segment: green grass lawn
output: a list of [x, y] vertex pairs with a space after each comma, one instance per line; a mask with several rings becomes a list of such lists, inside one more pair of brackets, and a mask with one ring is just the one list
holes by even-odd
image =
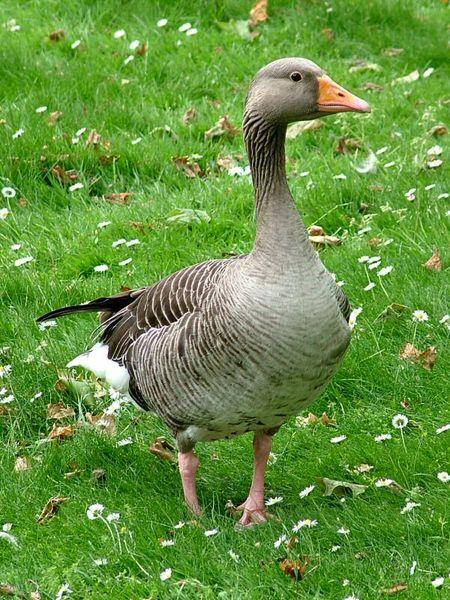
[[[38, 589], [41, 598], [106, 599], [222, 598], [232, 600], [268, 598], [376, 599], [395, 584], [406, 583], [405, 599], [445, 598], [450, 582], [436, 589], [431, 581], [449, 575], [448, 486], [436, 476], [448, 469], [449, 431], [435, 432], [449, 422], [447, 325], [440, 321], [448, 311], [449, 211], [445, 176], [449, 137], [430, 133], [449, 114], [447, 6], [440, 1], [346, 0], [271, 3], [269, 20], [256, 28], [260, 34], [253, 42], [239, 36], [231, 20], [247, 20], [250, 1], [194, 2], [3, 0], [0, 19], [0, 187], [15, 190], [0, 197], [0, 348], [0, 504], [0, 584], [9, 584], [25, 598]], [[321, 250], [323, 261], [344, 285], [353, 307], [362, 307], [349, 351], [336, 378], [310, 411], [335, 418], [336, 425], [287, 423], [274, 438], [274, 456], [267, 474], [267, 496], [284, 498], [270, 509], [275, 517], [262, 527], [239, 533], [225, 507], [227, 499], [236, 504], [247, 496], [252, 466], [251, 436], [196, 447], [202, 462], [198, 487], [205, 514], [194, 523], [183, 504], [177, 466], [148, 452], [155, 437], [168, 434], [162, 422], [127, 405], [118, 415], [116, 435], [103, 435], [87, 423], [86, 413], [100, 414], [112, 401], [86, 374], [81, 375], [95, 393], [81, 397], [54, 387], [67, 362], [90, 345], [96, 318], [82, 315], [61, 319], [56, 327], [40, 331], [34, 319], [50, 309], [149, 284], [182, 267], [210, 258], [250, 251], [255, 231], [250, 178], [232, 176], [218, 167], [218, 157], [233, 156], [236, 165], [246, 167], [242, 136], [205, 139], [204, 134], [225, 114], [239, 127], [247, 88], [257, 70], [271, 60], [288, 55], [305, 56], [320, 64], [337, 82], [372, 103], [372, 114], [330, 116], [319, 130], [305, 132], [287, 143], [288, 173], [292, 189], [307, 225], [317, 224], [344, 243]], [[62, 402], [76, 413], [56, 424], [77, 426], [73, 435], [62, 441], [48, 440], [54, 421], [47, 416], [47, 404]], [[325, 496], [316, 481], [320, 476], [369, 486], [358, 497]], [[408, 341], [422, 351], [434, 346], [438, 357], [432, 371], [398, 357]], [[171, 158], [194, 154], [204, 177], [187, 178]], [[171, 223], [167, 219], [175, 209], [204, 210], [211, 220]], [[284, 559], [304, 561], [309, 557], [303, 581], [295, 581], [279, 567]], [[69, 498], [46, 524], [37, 524], [37, 517], [50, 497]], [[317, 526], [300, 528], [297, 543], [273, 545], [301, 519], [317, 519]], [[119, 521], [89, 520], [86, 511], [95, 502], [120, 515]], [[432, 271], [423, 266], [437, 248], [441, 249], [442, 271]], [[356, 139], [360, 148], [339, 154], [335, 149], [342, 137]], [[356, 170], [372, 152], [377, 158], [376, 171], [363, 174]], [[132, 192], [127, 204], [112, 204], [105, 195]], [[401, 412], [410, 420], [404, 430], [393, 428], [392, 418]], [[361, 256], [382, 257], [377, 270], [358, 260]], [[146, 54], [128, 48], [133, 39], [149, 44]], [[177, 28], [188, 21], [199, 32], [189, 37]], [[394, 480], [401, 489], [375, 486], [382, 477]], [[193, 106], [198, 116], [186, 125], [181, 118]], [[416, 81], [390, 83], [418, 69]], [[428, 321], [413, 321], [413, 310], [426, 310]], [[98, 144], [85, 144], [94, 128], [102, 136]], [[27, 471], [14, 470], [18, 456], [27, 459]], [[139, 239], [140, 245], [111, 245], [120, 239]], [[48, 34], [63, 29], [65, 38], [52, 42]], [[314, 483], [317, 487], [302, 499], [298, 493]], [[159, 574], [169, 567], [173, 576], [162, 582]], [[373, 439], [384, 432], [393, 436], [381, 443]], [[376, 274], [387, 265], [394, 269], [383, 277]], [[93, 478], [93, 469], [104, 469], [104, 477]], [[14, 261], [27, 257], [34, 259], [19, 267]], [[347, 439], [334, 445], [330, 440], [343, 434]], [[155, 25], [162, 17], [169, 19], [165, 28]], [[408, 501], [418, 505], [401, 514]], [[172, 538], [174, 547], [160, 544]], [[113, 36], [124, 28], [126, 37]], [[69, 192], [75, 182], [84, 186]], [[60, 590], [67, 583], [73, 593]]]

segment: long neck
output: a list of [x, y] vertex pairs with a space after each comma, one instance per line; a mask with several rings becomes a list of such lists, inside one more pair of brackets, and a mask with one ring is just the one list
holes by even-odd
[[315, 254], [309, 241], [305, 227], [296, 208], [286, 180], [284, 147], [285, 143], [286, 126], [268, 123], [262, 117], [248, 109], [244, 117], [244, 135], [255, 193], [257, 220], [257, 232], [253, 254], [262, 257], [266, 260], [280, 261], [280, 256], [286, 261], [296, 261], [311, 258]]

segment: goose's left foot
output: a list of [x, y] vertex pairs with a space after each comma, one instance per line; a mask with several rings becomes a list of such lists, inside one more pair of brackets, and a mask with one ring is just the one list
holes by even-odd
[[179, 469], [182, 481], [185, 500], [191, 511], [196, 515], [201, 515], [202, 511], [198, 500], [196, 488], [196, 474], [200, 463], [198, 458], [192, 450], [189, 452], [183, 453], [179, 452], [178, 457]]
[[272, 444], [272, 436], [264, 432], [256, 432], [254, 436], [253, 446], [254, 450], [254, 469], [252, 483], [248, 498], [237, 510], [243, 510], [243, 514], [239, 522], [239, 526], [247, 527], [263, 523], [267, 521], [268, 515], [265, 508], [264, 499], [264, 486], [265, 472]]

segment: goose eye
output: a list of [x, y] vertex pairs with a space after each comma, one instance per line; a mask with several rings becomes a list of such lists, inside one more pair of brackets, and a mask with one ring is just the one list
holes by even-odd
[[292, 74], [291, 72], [290, 78], [292, 81], [297, 82], [302, 80], [302, 76], [301, 73], [297, 72], [293, 72]]

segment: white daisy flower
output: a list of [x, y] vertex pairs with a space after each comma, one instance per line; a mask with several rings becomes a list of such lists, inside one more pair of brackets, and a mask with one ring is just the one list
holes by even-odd
[[114, 32], [113, 36], [115, 39], [119, 39], [126, 36], [126, 34], [125, 30], [121, 29]]
[[358, 262], [362, 264], [363, 263], [368, 263], [371, 257], [367, 256], [368, 255], [364, 255], [358, 258]]
[[176, 529], [180, 529], [185, 526], [185, 522], [181, 521], [180, 521], [175, 525], [173, 526], [175, 530]]
[[440, 167], [443, 163], [444, 162], [440, 159], [434, 159], [436, 160], [429, 161], [426, 165], [430, 168], [436, 168]]
[[190, 23], [185, 23], [179, 27], [178, 30], [181, 33], [185, 32], [190, 29], [192, 27]]
[[438, 200], [442, 199], [446, 199], [449, 198], [450, 194], [448, 193], [442, 193], [440, 194], [439, 194], [437, 198]]
[[73, 192], [84, 188], [84, 185], [80, 182], [78, 182], [73, 184], [68, 188], [70, 192]]
[[440, 472], [437, 474], [437, 478], [443, 483], [448, 483], [450, 480], [450, 476], [448, 472], [442, 471], [444, 472]]
[[376, 151], [376, 155], [380, 155], [384, 153], [389, 149], [387, 148], [389, 147], [385, 146], [381, 148]]
[[373, 289], [375, 286], [376, 288], [376, 284], [372, 282], [368, 282], [370, 283], [365, 287], [364, 288], [363, 287], [364, 291], [369, 291]]
[[39, 113], [43, 113], [46, 112], [48, 107], [46, 106], [41, 106], [37, 108], [36, 107], [35, 112], [39, 114]]
[[15, 251], [19, 250], [22, 246], [22, 244], [18, 243], [14, 244], [13, 244], [10, 246], [11, 250]]
[[415, 197], [416, 188], [411, 188], [405, 193], [405, 197], [410, 201], [411, 201], [415, 200], [416, 196]]
[[350, 530], [348, 528], [344, 527], [340, 527], [337, 531], [337, 533], [344, 535], [348, 535], [350, 532]]
[[330, 439], [330, 442], [334, 444], [340, 443], [341, 442], [347, 439], [347, 436], [345, 435], [340, 435], [342, 436], [337, 436]]
[[425, 190], [428, 191], [436, 187], [436, 184], [430, 184], [424, 187]]
[[123, 63], [125, 66], [127, 65], [135, 59], [134, 55], [129, 55], [124, 59]]
[[239, 556], [239, 555], [235, 553], [231, 548], [228, 552], [229, 555], [236, 563], [239, 562], [240, 557]]
[[412, 501], [407, 501], [404, 507], [400, 510], [400, 514], [404, 514], [412, 511], [414, 508], [422, 506], [419, 504], [421, 503], [416, 503]]
[[129, 438], [125, 438], [118, 441], [116, 445], [119, 447], [120, 447], [132, 444], [133, 442], [132, 438], [128, 437]]
[[443, 586], [445, 579], [444, 581], [444, 577], [441, 576], [436, 578], [431, 582], [433, 587], [435, 588], [439, 588]]
[[384, 434], [380, 434], [374, 437], [374, 440], [377, 442], [382, 442], [388, 440], [392, 438], [392, 436], [390, 433], [386, 433]]
[[405, 428], [408, 424], [409, 420], [406, 415], [400, 414], [396, 414], [392, 419], [392, 425], [397, 429], [401, 429]]
[[14, 188], [5, 186], [1, 190], [1, 192], [4, 198], [14, 198], [16, 195], [16, 191]]
[[363, 310], [362, 306], [358, 308], [354, 309], [353, 309], [349, 317], [349, 319], [348, 324], [351, 330], [353, 330], [356, 324], [357, 318], [361, 313]]
[[14, 401], [15, 398], [13, 394], [10, 394], [1, 398], [0, 399], [0, 405], [8, 404]]
[[26, 256], [28, 257], [25, 257], [18, 259], [14, 262], [14, 266], [19, 267], [30, 262], [34, 260], [35, 259], [31, 256]]
[[165, 581], [171, 578], [172, 574], [172, 569], [170, 568], [166, 568], [165, 570], [160, 573], [160, 579], [161, 581]]
[[163, 547], [170, 547], [175, 545], [175, 541], [172, 539], [168, 539], [166, 540], [164, 539], [160, 541], [160, 545]]
[[314, 490], [316, 486], [313, 484], [309, 486], [300, 491], [299, 496], [302, 499], [306, 497]]
[[73, 591], [70, 587], [68, 583], [66, 583], [61, 586], [56, 595], [55, 600], [61, 600], [67, 595], [73, 593]]
[[139, 137], [131, 141], [132, 146], [133, 145], [136, 145], [140, 143], [141, 142], [143, 138], [141, 137]]
[[428, 314], [424, 311], [420, 309], [419, 310], [415, 310], [412, 314], [412, 320], [418, 322], [422, 322], [430, 320]]
[[186, 33], [187, 36], [192, 36], [197, 34], [198, 33], [198, 29], [196, 28], [191, 28], [187, 30]]
[[122, 238], [121, 238], [117, 240], [112, 242], [112, 247], [115, 248], [126, 243], [126, 239]]
[[129, 247], [131, 247], [135, 245], [139, 245], [140, 244], [140, 240], [136, 239], [133, 239], [126, 242], [126, 246]]
[[90, 505], [87, 510], [87, 516], [89, 520], [94, 520], [100, 517], [102, 514], [104, 510], [104, 505], [103, 505], [99, 503], [95, 503], [95, 504]]
[[104, 272], [108, 270], [109, 269], [108, 265], [104, 264], [100, 264], [100, 265], [95, 266], [93, 270], [96, 272]]
[[347, 176], [345, 174], [341, 173], [334, 176], [333, 177], [334, 180], [346, 180], [347, 178]]
[[272, 506], [283, 501], [283, 497], [279, 496], [281, 497], [268, 498], [265, 502], [265, 505], [268, 506]]
[[71, 45], [71, 49], [75, 49], [79, 47], [81, 44], [81, 40], [79, 39], [75, 40]]
[[387, 266], [379, 270], [377, 273], [377, 274], [380, 278], [381, 277], [385, 276], [392, 272], [393, 268], [393, 266]]
[[120, 520], [120, 513], [114, 512], [107, 514], [106, 520], [109, 522], [116, 522]]
[[138, 40], [134, 40], [130, 43], [129, 48], [131, 50], [136, 50], [140, 45], [140, 41]]
[[204, 533], [205, 537], [210, 537], [218, 534], [219, 533], [218, 529], [214, 529], [210, 530], [206, 530]]
[[380, 266], [381, 262], [379, 259], [378, 261], [368, 264], [368, 269], [371, 270], [377, 269]]
[[110, 221], [103, 221], [99, 223], [98, 222], [97, 228], [104, 228], [113, 223]]
[[436, 429], [436, 434], [440, 434], [446, 431], [450, 430], [450, 424], [446, 424]]
[[384, 168], [390, 168], [394, 166], [395, 166], [396, 163], [393, 161], [389, 162], [384, 165]]
[[282, 534], [274, 543], [274, 547], [277, 549], [284, 543], [287, 541], [287, 536], [284, 534]]
[[339, 551], [340, 550], [342, 546], [340, 545], [333, 545], [330, 550], [330, 551], [334, 553], [335, 552]]
[[379, 256], [372, 256], [374, 257], [369, 257], [367, 261], [368, 264], [372, 264], [381, 261], [381, 257]]
[[296, 533], [301, 529], [305, 527], [310, 528], [314, 527], [318, 525], [318, 521], [314, 519], [315, 520], [307, 519], [302, 519], [304, 520], [299, 520], [292, 528], [292, 532]]
[[358, 600], [360, 599], [353, 595], [349, 596], [347, 596], [347, 597], [343, 599], [345, 600]]
[[417, 562], [418, 561], [414, 560], [411, 565], [409, 572], [410, 576], [414, 575], [417, 566]]
[[56, 320], [50, 320], [38, 324], [38, 327], [40, 331], [43, 331], [49, 328], [55, 327], [58, 325], [57, 324]]
[[15, 132], [12, 136], [12, 139], [16, 139], [24, 135], [25, 131], [23, 128], [21, 128]]
[[423, 72], [422, 77], [425, 78], [429, 78], [434, 71], [434, 69], [433, 67], [429, 67]]
[[9, 209], [5, 207], [4, 208], [0, 208], [0, 220], [5, 220], [10, 213]]
[[440, 145], [436, 145], [427, 150], [427, 154], [430, 156], [437, 156], [441, 154], [442, 154], [443, 149], [442, 148]]
[[106, 558], [97, 558], [99, 559], [94, 559], [93, 562], [96, 566], [100, 566], [108, 564], [108, 559]]
[[167, 24], [169, 19], [163, 18], [157, 21], [157, 27], [165, 27]]
[[305, 177], [309, 176], [310, 172], [309, 171], [306, 171], [302, 172], [298, 175], [301, 177]]
[[372, 229], [372, 227], [371, 226], [367, 226], [357, 231], [357, 235], [360, 236], [365, 234], [366, 233], [370, 232]]
[[379, 488], [384, 487], [389, 487], [393, 484], [393, 480], [388, 478], [381, 478], [376, 481], [375, 482], [375, 486]]

